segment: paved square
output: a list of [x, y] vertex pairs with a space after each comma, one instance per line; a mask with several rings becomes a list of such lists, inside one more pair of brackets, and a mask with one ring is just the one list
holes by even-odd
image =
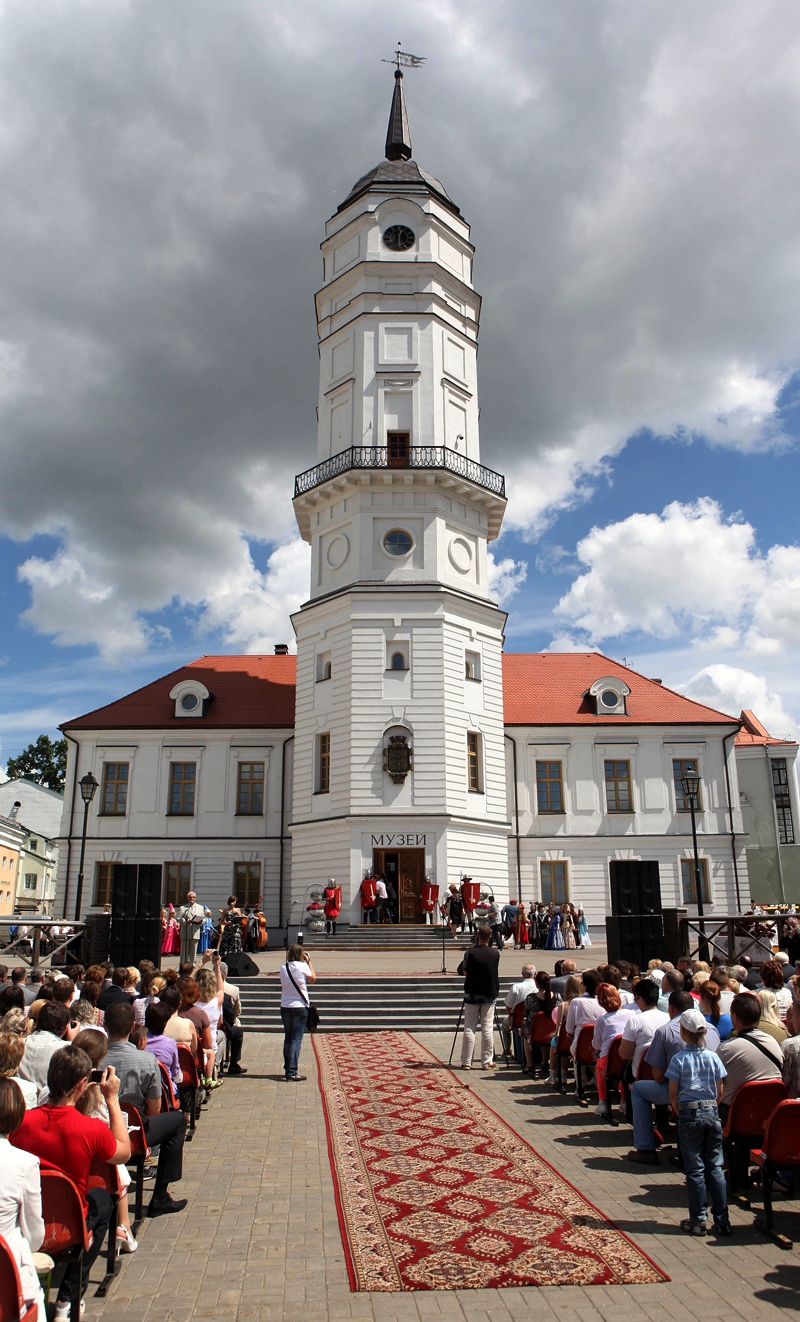
[[[142, 1223], [139, 1252], [125, 1260], [107, 1299], [97, 1299], [90, 1285], [86, 1316], [116, 1322], [192, 1322], [207, 1318], [254, 1322], [296, 1317], [411, 1322], [424, 1318], [500, 1322], [557, 1316], [560, 1322], [629, 1322], [699, 1313], [732, 1320], [780, 1317], [782, 1310], [800, 1308], [800, 1260], [797, 1251], [785, 1252], [752, 1229], [752, 1214], [733, 1208], [734, 1238], [726, 1241], [688, 1239], [677, 1228], [685, 1207], [681, 1174], [667, 1164], [645, 1171], [624, 1165], [620, 1158], [630, 1145], [630, 1128], [609, 1129], [587, 1112], [510, 1069], [461, 1076], [522, 1136], [640, 1244], [673, 1279], [661, 1285], [376, 1294], [352, 1294], [349, 1289], [329, 1167], [324, 1120], [311, 1042], [304, 1043], [300, 1070], [310, 1076], [305, 1084], [289, 1085], [282, 1081], [282, 1039], [277, 1035], [252, 1035], [245, 1042], [246, 1077], [227, 1080], [202, 1116], [195, 1139], [186, 1149], [185, 1174], [179, 1191], [191, 1200], [186, 1214]], [[800, 1241], [800, 1205], [780, 1204], [780, 1223]], [[427, 1034], [419, 1039], [445, 1061], [453, 1038]]]

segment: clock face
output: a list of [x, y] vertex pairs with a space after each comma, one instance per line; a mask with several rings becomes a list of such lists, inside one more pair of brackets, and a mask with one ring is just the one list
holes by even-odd
[[413, 245], [415, 238], [413, 231], [405, 225], [396, 224], [387, 228], [384, 232], [382, 238], [384, 246], [393, 251], [406, 251]]

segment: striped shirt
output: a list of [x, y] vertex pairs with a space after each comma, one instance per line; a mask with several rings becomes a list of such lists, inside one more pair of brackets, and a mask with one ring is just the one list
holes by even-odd
[[717, 1083], [726, 1076], [727, 1072], [718, 1056], [705, 1048], [687, 1046], [672, 1058], [665, 1072], [666, 1079], [678, 1082], [678, 1103], [705, 1101], [716, 1102], [717, 1092]]

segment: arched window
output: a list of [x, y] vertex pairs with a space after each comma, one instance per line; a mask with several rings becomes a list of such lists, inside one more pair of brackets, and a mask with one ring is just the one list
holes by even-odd
[[391, 659], [391, 669], [397, 671], [401, 671], [406, 669], [405, 658], [402, 652], [397, 651], [392, 654]]
[[322, 676], [323, 680], [331, 679], [332, 669], [331, 661], [325, 661], [323, 665], [323, 671]]

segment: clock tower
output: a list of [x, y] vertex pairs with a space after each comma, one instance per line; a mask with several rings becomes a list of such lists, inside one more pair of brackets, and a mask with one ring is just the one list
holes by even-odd
[[297, 637], [297, 694], [292, 821], [292, 892], [295, 922], [308, 888], [332, 875], [343, 888], [342, 922], [361, 922], [360, 881], [374, 868], [396, 886], [400, 922], [421, 921], [420, 892], [426, 876], [443, 890], [466, 873], [504, 899], [508, 892], [508, 844], [501, 663], [505, 615], [489, 599], [487, 546], [499, 533], [505, 507], [504, 479], [480, 463], [476, 360], [480, 299], [472, 284], [473, 252], [468, 224], [440, 181], [413, 160], [400, 68], [396, 70], [384, 160], [360, 178], [325, 227], [322, 287], [316, 297], [320, 363], [317, 463], [296, 478], [294, 505], [301, 536], [312, 545], [310, 597], [292, 619]]

